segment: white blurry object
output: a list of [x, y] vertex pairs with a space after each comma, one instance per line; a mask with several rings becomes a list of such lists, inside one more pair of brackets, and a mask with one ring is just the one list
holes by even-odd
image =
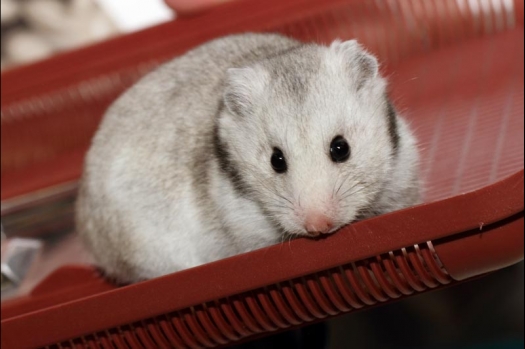
[[68, 2], [64, 2], [59, 0], [31, 0], [24, 3], [23, 12], [26, 19], [47, 41], [51, 43], [56, 50], [62, 50], [85, 45], [110, 36], [116, 32], [116, 28], [108, 17], [102, 12], [92, 0], [76, 0]]
[[33, 239], [17, 238], [4, 239], [3, 237], [1, 244], [1, 286], [2, 298], [4, 298], [5, 294], [18, 287], [26, 275], [33, 261], [37, 254], [41, 249], [42, 245], [41, 241]]
[[19, 63], [27, 63], [48, 57], [54, 52], [53, 47], [44, 39], [40, 36], [33, 33], [27, 30], [19, 30], [8, 33], [3, 39], [4, 41], [4, 47], [8, 60]]
[[91, 24], [89, 30], [91, 34], [93, 39], [98, 41], [110, 36], [116, 32], [116, 28], [113, 22], [111, 22], [105, 14], [98, 11], [91, 19]]
[[95, 0], [111, 17], [120, 30], [124, 32], [129, 32], [138, 30], [164, 22], [172, 20], [175, 16], [174, 12], [161, 0]]
[[4, 24], [8, 24], [11, 22], [15, 21], [18, 17], [19, 13], [19, 9], [20, 7], [16, 0], [1, 0], [1, 23]]
[[[2, 70], [14, 66], [40, 60], [59, 52], [80, 47], [106, 39], [121, 32], [128, 32], [137, 30], [170, 20], [174, 17], [173, 11], [166, 6], [162, 0], [24, 0], [0, 0], [2, 5]], [[11, 21], [15, 26], [7, 26], [7, 21]]]
[[31, 0], [23, 2], [22, 6], [22, 13], [25, 19], [33, 26], [37, 29], [44, 30], [60, 30], [64, 25], [66, 23], [72, 20], [68, 13], [66, 11], [66, 6], [64, 2], [56, 0]]

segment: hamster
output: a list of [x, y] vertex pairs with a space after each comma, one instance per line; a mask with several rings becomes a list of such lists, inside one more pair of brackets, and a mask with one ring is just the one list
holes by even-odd
[[301, 43], [277, 34], [245, 33], [212, 40], [161, 66], [141, 79], [109, 107], [94, 137], [86, 157], [76, 205], [76, 227], [100, 266], [108, 276], [119, 282], [130, 283], [152, 278], [281, 242], [285, 236], [310, 237], [332, 233], [343, 226], [358, 220], [414, 205], [419, 202], [418, 155], [416, 140], [406, 122], [398, 116], [387, 96], [386, 81], [378, 73], [378, 61], [354, 40], [334, 42], [328, 46]]

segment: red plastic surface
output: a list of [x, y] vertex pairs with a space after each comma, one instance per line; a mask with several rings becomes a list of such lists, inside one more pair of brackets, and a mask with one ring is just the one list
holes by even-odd
[[[300, 39], [327, 42], [338, 36], [343, 39], [356, 37], [380, 58], [391, 85], [393, 99], [414, 128], [421, 143], [426, 204], [354, 224], [327, 238], [316, 241], [301, 239], [238, 256], [138, 284], [117, 288], [100, 280], [92, 269], [80, 270], [76, 281], [59, 271], [26, 298], [2, 304], [2, 347], [11, 348], [56, 345], [63, 347], [214, 347], [375, 305], [448, 285], [510, 265], [523, 259], [523, 129], [523, 3], [516, 0], [511, 10], [503, 0], [498, 13], [493, 1], [477, 13], [466, 2], [448, 1], [276, 1], [259, 2], [247, 0], [223, 6], [200, 16], [174, 22], [3, 74], [2, 105], [2, 200], [12, 199], [31, 190], [61, 183], [78, 175], [81, 157], [106, 105], [121, 91], [157, 63], [213, 37], [245, 30], [276, 30]], [[35, 175], [32, 170], [47, 166], [55, 175]]]

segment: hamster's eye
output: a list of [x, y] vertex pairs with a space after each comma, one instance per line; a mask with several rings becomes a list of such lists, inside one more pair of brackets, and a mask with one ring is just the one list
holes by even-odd
[[330, 147], [330, 154], [332, 161], [338, 163], [344, 162], [349, 159], [350, 153], [350, 147], [345, 139], [341, 136], [336, 136], [332, 141]]
[[273, 148], [273, 153], [271, 157], [271, 165], [275, 172], [279, 173], [283, 173], [287, 171], [287, 166], [285, 158], [281, 150], [277, 148]]

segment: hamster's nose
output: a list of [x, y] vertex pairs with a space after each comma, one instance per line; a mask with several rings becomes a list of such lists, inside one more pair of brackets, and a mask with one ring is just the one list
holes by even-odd
[[324, 234], [329, 232], [333, 227], [333, 222], [331, 218], [322, 213], [318, 212], [310, 212], [306, 217], [305, 221], [304, 226], [307, 232], [311, 235], [317, 236], [320, 233]]

